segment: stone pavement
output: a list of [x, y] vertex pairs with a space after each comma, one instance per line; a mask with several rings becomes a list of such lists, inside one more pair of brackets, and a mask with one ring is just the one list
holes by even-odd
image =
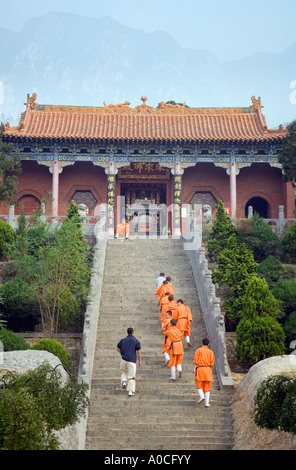
[[[233, 448], [233, 434], [230, 401], [232, 392], [219, 390], [219, 384], [214, 370], [214, 377], [209, 408], [205, 408], [204, 403], [197, 405], [198, 399], [193, 377], [193, 357], [196, 348], [201, 346], [201, 339], [207, 335], [190, 264], [181, 240], [170, 239], [164, 239], [108, 240], [97, 336], [96, 351], [91, 389], [91, 400], [88, 418], [85, 450], [228, 450]], [[170, 369], [163, 367], [164, 359], [161, 352], [163, 339], [155, 289], [155, 279], [162, 270], [171, 277], [176, 299], [180, 298], [191, 308], [193, 319], [191, 341], [194, 347], [188, 348], [184, 342], [183, 377], [175, 382], [170, 380]], [[134, 328], [136, 337], [141, 342], [142, 352], [142, 368], [137, 367], [136, 384], [136, 392], [134, 397], [128, 397], [126, 390], [121, 389], [119, 368], [120, 356], [116, 349], [117, 342], [127, 335], [126, 331], [129, 326]]]

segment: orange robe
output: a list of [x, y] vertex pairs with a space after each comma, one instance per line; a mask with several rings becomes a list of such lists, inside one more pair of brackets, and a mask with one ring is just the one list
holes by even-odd
[[129, 236], [130, 230], [129, 224], [127, 223], [122, 222], [116, 226], [116, 234], [123, 236]]
[[170, 353], [170, 351], [171, 341], [167, 335], [167, 330], [171, 328], [170, 318], [166, 319], [165, 319], [164, 323], [162, 328], [164, 336], [163, 344], [163, 348], [162, 353], [166, 353], [164, 352]]
[[165, 332], [168, 337], [170, 341], [170, 356], [169, 367], [178, 366], [176, 365], [182, 364], [182, 361], [184, 353], [182, 341], [183, 337], [181, 332], [176, 326], [172, 326]]
[[166, 285], [162, 284], [156, 291], [156, 294], [160, 302], [163, 297], [164, 297], [167, 292], [169, 292], [170, 295], [174, 295], [174, 292], [172, 287], [170, 287], [167, 283]]
[[168, 303], [165, 303], [161, 312], [161, 321], [163, 324], [165, 317], [165, 313], [168, 311], [172, 311], [172, 319], [177, 319], [178, 313], [179, 311], [177, 301], [176, 303], [173, 299], [172, 301], [168, 301]]
[[179, 304], [179, 308], [177, 322], [177, 328], [179, 328], [183, 334], [183, 336], [190, 336], [191, 331], [190, 329], [190, 325], [192, 322], [192, 316], [191, 311], [188, 307], [183, 304]]
[[168, 306], [169, 300], [167, 295], [166, 295], [161, 299], [160, 303], [161, 319], [162, 324], [164, 321], [166, 311], [170, 310], [169, 309]]
[[203, 347], [196, 349], [193, 362], [197, 365], [197, 369], [195, 379], [196, 388], [200, 388], [206, 391], [210, 391], [210, 385], [213, 380], [212, 370], [212, 366], [214, 365], [215, 360], [214, 353], [205, 345], [201, 346]]

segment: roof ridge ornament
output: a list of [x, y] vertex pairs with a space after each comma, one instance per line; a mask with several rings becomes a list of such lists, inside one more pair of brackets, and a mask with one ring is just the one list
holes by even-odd
[[27, 109], [31, 109], [35, 110], [36, 108], [37, 103], [36, 102], [37, 94], [35, 93], [33, 93], [31, 97], [29, 96], [31, 95], [27, 94], [27, 99], [26, 103]]
[[262, 106], [261, 101], [261, 97], [258, 97], [258, 99], [253, 95], [251, 98], [253, 105], [251, 107], [252, 112], [256, 112], [257, 110], [261, 113]]

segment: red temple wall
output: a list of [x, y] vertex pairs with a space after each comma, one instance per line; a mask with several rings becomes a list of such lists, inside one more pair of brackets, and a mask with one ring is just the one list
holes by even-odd
[[[245, 217], [245, 207], [248, 201], [254, 197], [260, 197], [266, 200], [270, 207], [270, 211], [269, 218], [278, 218], [278, 205], [285, 205], [285, 218], [291, 218], [295, 217], [293, 211], [295, 204], [294, 190], [291, 184], [287, 184], [283, 182], [281, 169], [272, 167], [268, 164], [257, 163], [249, 167], [242, 168], [236, 178], [237, 202], [237, 213], [238, 217]], [[185, 170], [182, 180], [182, 185], [183, 203], [189, 204], [195, 192], [211, 192], [217, 201], [220, 199], [224, 202], [224, 208], [230, 208], [230, 178], [225, 169], [216, 167], [211, 163], [200, 163], [194, 167], [191, 167]]]
[[[286, 219], [295, 217], [293, 213], [295, 206], [294, 190], [291, 184], [284, 183], [282, 179], [282, 173], [280, 169], [272, 167], [268, 164], [260, 163], [241, 169], [236, 179], [237, 193], [237, 213], [240, 218], [245, 216], [245, 206], [252, 197], [262, 197], [268, 202], [270, 209], [269, 218], [278, 218], [278, 205], [284, 205]], [[71, 199], [76, 190], [91, 190], [97, 201], [97, 205], [106, 202], [107, 188], [107, 178], [104, 168], [94, 165], [90, 162], [76, 162], [75, 164], [64, 167], [59, 176], [59, 206], [58, 211], [61, 216], [65, 215]], [[212, 193], [216, 200], [223, 199], [225, 208], [230, 208], [230, 178], [225, 169], [217, 167], [211, 163], [199, 163], [198, 165], [185, 169], [182, 179], [182, 200], [183, 204], [189, 204], [195, 192], [208, 191]], [[22, 173], [18, 175], [18, 199], [29, 194], [40, 200], [52, 192], [52, 176], [48, 167], [33, 161], [22, 161]], [[172, 204], [172, 176], [167, 183], [167, 205]], [[1, 214], [8, 214], [8, 207], [2, 205]], [[47, 205], [47, 213], [51, 216], [51, 205]], [[117, 195], [120, 187], [118, 182], [117, 187]], [[90, 215], [96, 215], [94, 210]]]

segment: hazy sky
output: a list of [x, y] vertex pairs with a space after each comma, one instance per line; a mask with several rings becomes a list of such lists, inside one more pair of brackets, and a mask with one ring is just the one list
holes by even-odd
[[0, 0], [0, 26], [13, 31], [20, 31], [27, 20], [33, 17], [41, 16], [51, 11], [69, 12], [89, 17], [100, 18], [107, 15], [127, 26], [147, 32], [160, 30], [172, 35], [181, 46], [186, 48], [203, 49], [213, 53], [222, 61], [242, 58], [257, 52], [268, 52], [277, 53], [283, 51], [296, 42], [296, 0], [182, 0], [76, 0]]

